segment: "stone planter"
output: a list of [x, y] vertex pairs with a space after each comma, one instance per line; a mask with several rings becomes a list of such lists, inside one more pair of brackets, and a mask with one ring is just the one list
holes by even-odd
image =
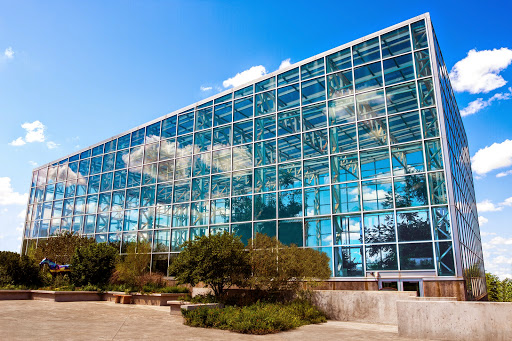
[[102, 301], [102, 294], [96, 291], [55, 291], [35, 290], [31, 290], [31, 298], [34, 300], [41, 300], [59, 302], [64, 302], [87, 301]]
[[[146, 305], [161, 306], [168, 306], [167, 301], [178, 300], [178, 298], [187, 295], [184, 293], [154, 293], [150, 294], [134, 293], [130, 293], [132, 296], [132, 304]], [[123, 292], [118, 292], [110, 291], [103, 294], [103, 300], [113, 302], [115, 302], [114, 294], [126, 294]]]
[[0, 300], [27, 300], [31, 299], [31, 290], [0, 290]]

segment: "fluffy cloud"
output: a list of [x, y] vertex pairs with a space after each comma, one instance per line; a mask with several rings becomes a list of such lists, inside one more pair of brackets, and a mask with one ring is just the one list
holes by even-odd
[[247, 70], [238, 73], [233, 77], [223, 81], [223, 85], [226, 89], [231, 86], [236, 87], [240, 85], [244, 84], [267, 74], [267, 71], [265, 67], [261, 65], [257, 65], [259, 66], [254, 66]]
[[8, 59], [13, 59], [14, 57], [14, 52], [12, 48], [13, 47], [9, 47], [5, 49], [4, 53], [4, 57]]
[[211, 86], [200, 86], [200, 90], [204, 92], [207, 91], [209, 91], [213, 89]]
[[28, 194], [21, 194], [13, 190], [11, 183], [11, 179], [8, 177], [0, 177], [0, 205], [24, 205], [27, 204]]
[[455, 91], [460, 92], [468, 91], [473, 94], [480, 93], [485, 93], [501, 87], [507, 83], [499, 73], [510, 65], [512, 61], [512, 50], [507, 48], [478, 51], [474, 49], [470, 50], [465, 58], [456, 63], [450, 72], [450, 76], [451, 82]]
[[[492, 238], [488, 243], [491, 245], [512, 245], [512, 238], [504, 238], [500, 236], [499, 236]], [[512, 259], [511, 260], [512, 262]]]
[[488, 199], [476, 204], [479, 212], [493, 212], [500, 211], [504, 208], [497, 205], [496, 205], [489, 200]]
[[479, 98], [469, 103], [467, 107], [461, 110], [460, 112], [463, 117], [471, 115], [476, 113], [492, 104], [492, 102], [497, 101], [512, 99], [512, 87], [508, 87], [508, 92], [502, 93], [497, 93], [485, 101], [483, 98]]
[[508, 170], [508, 171], [498, 173], [497, 175], [496, 173], [496, 177], [499, 178], [507, 176], [512, 174], [512, 170]]
[[[28, 122], [22, 124], [21, 126], [26, 132], [24, 137], [19, 137], [8, 144], [14, 146], [22, 146], [28, 143], [38, 142], [41, 143], [46, 141], [45, 132], [46, 128], [44, 124], [38, 120], [30, 123]], [[46, 146], [50, 149], [55, 149], [60, 145], [53, 141], [47, 141]]]
[[512, 197], [508, 197], [510, 198], [504, 199], [506, 200], [499, 204], [502, 206], [512, 206]]
[[482, 149], [478, 150], [475, 154], [471, 159], [472, 163], [472, 169], [479, 175], [484, 175], [491, 171], [501, 168], [511, 166], [512, 164], [512, 140], [507, 140], [501, 143], [495, 143]]
[[283, 69], [291, 65], [290, 58], [283, 60], [280, 65], [279, 68], [279, 70]]
[[48, 148], [50, 149], [54, 149], [58, 147], [60, 145], [52, 141], [49, 141], [46, 143]]
[[25, 140], [21, 137], [18, 137], [18, 138], [9, 143], [9, 145], [14, 146], [21, 146], [26, 144]]
[[481, 226], [487, 223], [488, 221], [488, 219], [482, 216], [479, 216], [478, 219], [479, 225]]

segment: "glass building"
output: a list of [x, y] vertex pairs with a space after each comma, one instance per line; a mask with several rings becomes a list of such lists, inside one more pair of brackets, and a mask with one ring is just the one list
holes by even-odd
[[482, 252], [467, 139], [430, 18], [427, 13], [277, 71], [245, 85], [229, 90], [33, 170], [22, 248], [23, 252], [61, 231], [69, 231], [92, 237], [98, 242], [116, 243], [123, 253], [128, 243], [144, 240], [152, 244], [152, 270], [165, 272], [185, 240], [208, 234], [230, 231], [246, 242], [257, 232], [275, 236], [282, 242], [324, 251], [331, 258], [333, 288], [417, 290], [425, 296], [457, 296], [463, 299], [478, 299], [486, 295]]

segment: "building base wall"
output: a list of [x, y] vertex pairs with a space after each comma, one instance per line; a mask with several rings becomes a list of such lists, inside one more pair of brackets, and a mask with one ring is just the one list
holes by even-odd
[[459, 301], [466, 301], [466, 292], [463, 279], [460, 280], [428, 281], [423, 281], [423, 291], [425, 297], [455, 297]]

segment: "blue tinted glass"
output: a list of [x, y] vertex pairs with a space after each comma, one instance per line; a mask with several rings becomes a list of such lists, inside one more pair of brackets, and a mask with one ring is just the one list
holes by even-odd
[[292, 219], [294, 220], [279, 221], [278, 230], [279, 241], [285, 245], [289, 245], [293, 244], [299, 247], [303, 247], [303, 224], [302, 220], [298, 219]]
[[92, 156], [96, 156], [102, 154], [103, 152], [104, 145], [99, 145], [101, 146], [97, 146], [92, 149]]
[[314, 61], [301, 66], [301, 79], [304, 80], [319, 76], [324, 74], [324, 60], [325, 59], [321, 58]]
[[181, 114], [178, 117], [178, 129], [177, 134], [180, 135], [192, 132], [193, 128], [194, 120], [194, 113], [195, 112], [191, 111], [190, 112]]
[[381, 64], [378, 62], [363, 66], [354, 69], [354, 78], [355, 88], [357, 92], [362, 91], [378, 88], [383, 86]]
[[388, 114], [398, 113], [399, 112], [417, 109], [418, 107], [416, 86], [415, 82], [411, 82], [405, 84], [394, 86], [386, 89], [387, 103]]
[[234, 117], [233, 121], [237, 122], [236, 121], [252, 117], [254, 109], [253, 108], [253, 97], [249, 97], [244, 99], [238, 100], [234, 102]]
[[379, 38], [377, 37], [359, 44], [355, 45], [353, 48], [353, 54], [354, 66], [360, 65], [369, 62], [379, 59], [380, 57]]
[[232, 99], [233, 95], [234, 94], [230, 93], [228, 94], [223, 96], [215, 99], [214, 102], [215, 104], [222, 103], [228, 101]]
[[296, 82], [299, 80], [299, 68], [295, 68], [295, 69], [290, 70], [277, 76], [278, 78], [278, 86], [289, 84]]
[[253, 94], [253, 85], [249, 85], [251, 86], [248, 86], [239, 90], [235, 91], [234, 96], [236, 98], [242, 97]]
[[112, 190], [113, 178], [113, 174], [111, 171], [110, 173], [106, 173], [102, 174], [101, 178], [101, 182], [100, 191], [108, 191]]
[[215, 106], [214, 117], [214, 126], [216, 126], [229, 123], [232, 121], [232, 106], [231, 102], [222, 104]]
[[114, 175], [114, 181], [113, 185], [114, 189], [122, 189], [126, 187], [127, 170], [122, 170], [120, 171], [116, 171]]
[[146, 128], [146, 136], [151, 137], [151, 136], [155, 136], [159, 137], [160, 135], [160, 130], [161, 122], [158, 122], [151, 125]]
[[212, 105], [213, 103], [213, 101], [210, 101], [206, 102], [197, 106], [198, 109], [207, 107]]
[[77, 154], [69, 158], [69, 162], [71, 162], [79, 160], [80, 156], [79, 158], [79, 154]]
[[278, 89], [278, 101], [277, 99], [278, 106], [278, 110], [281, 110], [289, 108], [297, 107], [300, 101], [299, 88], [299, 83], [294, 85], [287, 86]]
[[401, 56], [397, 57], [388, 59], [383, 61], [384, 72], [384, 76], [386, 85], [390, 85], [401, 82], [414, 79], [414, 71], [411, 54]]
[[393, 56], [407, 52], [411, 51], [411, 45], [409, 37], [409, 28], [410, 27], [406, 26], [390, 32], [381, 36], [382, 50], [382, 57], [385, 58], [391, 56]]
[[350, 47], [340, 51], [332, 54], [326, 57], [326, 61], [327, 65], [326, 65], [328, 73], [335, 71], [342, 70], [348, 68], [352, 66]]
[[102, 164], [102, 158], [103, 157], [99, 156], [91, 159], [91, 164], [90, 173], [91, 175], [100, 173], [101, 172]]
[[302, 103], [303, 105], [307, 104], [314, 103], [325, 100], [326, 95], [325, 92], [325, 80], [324, 77], [314, 79], [301, 83], [302, 91], [301, 93], [302, 97]]
[[260, 93], [255, 96], [255, 115], [258, 116], [274, 112], [276, 111], [276, 107], [275, 90], [271, 91], [265, 92], [264, 93]]
[[327, 76], [328, 92], [328, 98], [333, 98], [348, 95], [353, 93], [353, 83], [352, 70], [347, 70], [349, 71], [340, 72], [333, 74]]
[[423, 48], [428, 46], [426, 31], [425, 24], [425, 22], [426, 21], [422, 20], [412, 24], [411, 26], [413, 38], [413, 43], [414, 49], [418, 49]]
[[279, 218], [285, 218], [298, 217], [302, 216], [302, 190], [298, 190], [284, 191], [279, 192], [279, 206], [278, 210]]
[[90, 159], [88, 159], [80, 161], [79, 170], [79, 176], [85, 176], [89, 175], [89, 167]]
[[195, 127], [196, 130], [200, 130], [213, 127], [212, 126], [212, 108], [211, 107], [198, 110], [196, 112], [196, 120]]
[[253, 140], [253, 121], [251, 121], [253, 120], [236, 123], [233, 126], [233, 145], [235, 145], [252, 142]]
[[80, 159], [84, 159], [85, 158], [90, 157], [91, 153], [91, 150], [86, 150], [88, 151], [81, 152], [80, 155]]
[[259, 92], [272, 89], [275, 88], [275, 77], [273, 77], [259, 82], [255, 84], [255, 92]]
[[276, 126], [275, 115], [267, 116], [255, 119], [255, 140], [261, 140], [271, 138], [276, 136]]
[[176, 126], [177, 116], [172, 116], [162, 121], [162, 132], [161, 134], [162, 138], [166, 138], [173, 137], [176, 135]]
[[[116, 147], [116, 140], [111, 140], [113, 141], [106, 142], [104, 148], [104, 153], [108, 153], [114, 151]], [[70, 161], [72, 161], [71, 158]]]
[[128, 134], [123, 136], [119, 138], [118, 137], [117, 148], [118, 150], [128, 148], [130, 145], [130, 134]]

